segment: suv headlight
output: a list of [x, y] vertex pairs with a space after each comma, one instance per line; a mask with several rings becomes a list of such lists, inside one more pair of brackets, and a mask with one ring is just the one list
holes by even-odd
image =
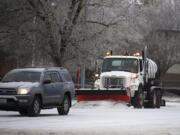
[[23, 95], [25, 95], [29, 93], [30, 89], [28, 88], [21, 88], [18, 90], [18, 94]]

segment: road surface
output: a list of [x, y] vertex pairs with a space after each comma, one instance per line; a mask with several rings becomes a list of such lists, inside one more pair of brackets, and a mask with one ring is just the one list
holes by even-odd
[[132, 107], [127, 107], [124, 103], [120, 102], [106, 101], [101, 101], [99, 102], [84, 102], [78, 103], [74, 102], [74, 104], [70, 111], [69, 116], [59, 116], [56, 109], [46, 110], [41, 111], [41, 115], [38, 117], [24, 117], [20, 116], [17, 112], [10, 112], [0, 111], [0, 135], [54, 135], [180, 135], [180, 102], [167, 102], [167, 106], [159, 109], [135, 109]]

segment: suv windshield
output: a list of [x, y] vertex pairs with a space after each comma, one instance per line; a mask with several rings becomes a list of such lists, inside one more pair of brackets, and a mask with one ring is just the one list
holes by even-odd
[[41, 72], [24, 71], [13, 71], [8, 73], [7, 73], [3, 79], [2, 78], [2, 82], [40, 82], [40, 78]]
[[138, 61], [137, 59], [129, 58], [108, 58], [104, 60], [102, 68], [102, 72], [117, 71], [123, 71], [135, 73], [138, 73]]

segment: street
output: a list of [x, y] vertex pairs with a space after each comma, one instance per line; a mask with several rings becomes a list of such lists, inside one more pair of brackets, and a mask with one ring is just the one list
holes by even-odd
[[73, 101], [73, 106], [70, 111], [69, 115], [65, 116], [59, 116], [56, 109], [46, 110], [42, 110], [40, 117], [24, 117], [20, 116], [17, 112], [10, 112], [0, 111], [0, 135], [36, 135], [40, 134], [47, 135], [71, 135], [105, 135], [126, 135], [124, 134], [131, 135], [180, 135], [180, 102], [167, 102], [166, 107], [162, 107], [159, 109], [135, 109], [132, 107], [127, 107], [125, 103], [120, 102], [108, 101], [100, 101], [82, 102], [78, 103], [75, 101]]

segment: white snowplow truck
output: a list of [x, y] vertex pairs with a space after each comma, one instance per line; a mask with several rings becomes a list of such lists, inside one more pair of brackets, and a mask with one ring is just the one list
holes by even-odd
[[109, 99], [116, 100], [122, 100], [129, 103], [135, 107], [133, 108], [140, 108], [144, 107], [153, 108], [160, 108], [161, 105], [165, 105], [165, 101], [162, 101], [162, 90], [160, 86], [159, 85], [159, 81], [156, 80], [157, 67], [156, 63], [152, 60], [146, 57], [146, 52], [147, 48], [145, 48], [142, 52], [143, 56], [140, 56], [140, 53], [137, 53], [133, 56], [124, 56], [112, 55], [108, 54], [109, 56], [104, 57], [103, 63], [100, 75], [99, 74], [99, 79], [96, 80], [94, 85], [94, 89], [83, 88], [79, 89], [76, 90], [77, 98], [78, 101], [93, 100], [105, 100]]

